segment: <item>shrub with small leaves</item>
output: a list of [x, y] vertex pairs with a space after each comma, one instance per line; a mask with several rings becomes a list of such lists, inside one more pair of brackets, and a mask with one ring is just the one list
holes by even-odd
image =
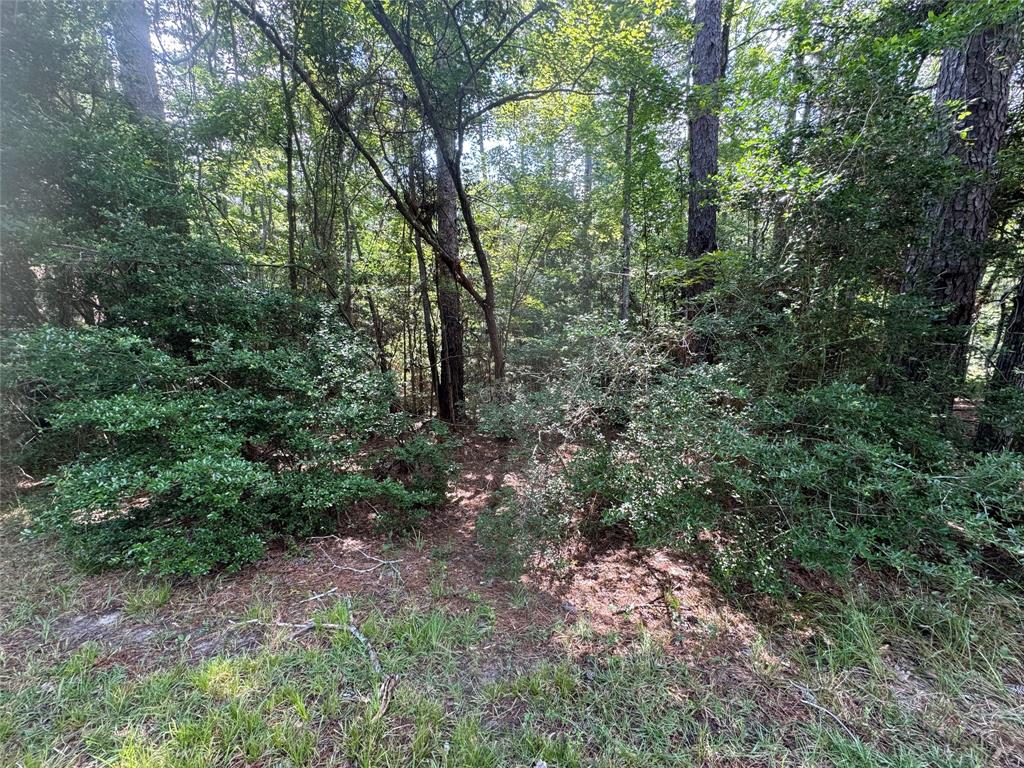
[[[87, 568], [130, 567], [161, 575], [202, 573], [218, 567], [236, 568], [261, 556], [266, 543], [276, 537], [323, 533], [336, 523], [340, 512], [365, 499], [375, 499], [406, 528], [443, 500], [447, 479], [440, 462], [440, 439], [412, 438], [391, 451], [392, 459], [408, 464], [403, 479], [379, 478], [356, 457], [370, 436], [398, 431], [402, 419], [389, 411], [394, 383], [375, 366], [366, 343], [344, 324], [335, 310], [310, 304], [294, 308], [298, 329], [252, 331], [260, 324], [246, 322], [247, 314], [233, 323], [222, 322], [212, 338], [193, 337], [185, 354], [162, 339], [146, 338], [123, 328], [42, 329], [10, 336], [3, 348], [7, 411], [23, 421], [16, 435], [24, 446], [19, 459], [44, 469], [55, 457], [61, 461], [53, 475], [53, 493], [37, 505], [34, 529], [41, 533], [58, 533], [78, 561]], [[255, 296], [249, 311], [264, 309]]]

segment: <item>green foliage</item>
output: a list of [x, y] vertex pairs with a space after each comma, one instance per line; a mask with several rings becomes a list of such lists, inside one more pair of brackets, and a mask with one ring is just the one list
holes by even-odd
[[390, 511], [378, 521], [385, 527], [406, 528], [443, 500], [446, 483], [440, 448], [419, 436], [400, 444], [391, 455], [407, 469], [402, 479], [372, 477], [352, 464], [354, 454], [370, 435], [398, 427], [389, 410], [394, 385], [374, 368], [364, 343], [330, 310], [309, 306], [299, 310], [299, 322], [311, 328], [307, 336], [254, 333], [245, 326], [266, 308], [252, 305], [232, 328], [222, 324], [212, 340], [192, 339], [188, 355], [172, 355], [155, 342], [121, 328], [45, 329], [11, 336], [6, 342], [4, 381], [13, 385], [8, 402], [12, 413], [29, 417], [20, 437], [27, 444], [22, 458], [40, 463], [61, 456], [67, 462], [56, 471], [52, 496], [40, 505], [35, 527], [40, 533], [59, 532], [79, 562], [88, 567], [134, 567], [156, 574], [199, 574], [221, 565], [236, 568], [261, 556], [266, 541], [281, 535], [305, 535], [326, 531], [335, 515], [364, 499], [379, 499]]
[[[554, 483], [541, 465], [519, 501], [501, 507], [484, 528], [485, 536], [506, 560], [521, 560], [564, 537], [569, 526], [627, 526], [640, 545], [681, 547], [705, 555], [723, 584], [782, 591], [795, 566], [841, 578], [857, 564], [897, 570], [914, 579], [936, 573], [961, 580], [992, 556], [1011, 569], [1024, 565], [1020, 529], [1024, 516], [1020, 490], [1024, 477], [1024, 459], [1017, 453], [972, 456], [928, 408], [842, 378], [798, 389], [763, 388], [724, 363], [673, 368], [666, 357], [652, 367], [649, 350], [655, 346], [620, 333], [577, 345], [577, 359], [550, 380], [543, 396], [552, 404], [547, 413], [567, 414], [566, 423], [581, 423], [572, 401], [584, 386], [606, 383], [590, 416], [594, 429]], [[647, 351], [634, 366], [626, 366], [606, 349], [617, 344], [623, 352], [638, 347]], [[621, 375], [615, 379], [595, 377], [611, 360]]]
[[436, 422], [428, 433], [405, 435], [381, 457], [378, 463], [378, 472], [386, 475], [395, 490], [389, 497], [390, 505], [379, 513], [375, 521], [378, 528], [388, 532], [405, 533], [418, 526], [430, 512], [443, 504], [454, 468], [451, 452], [455, 445], [448, 437], [447, 427]]
[[510, 489], [498, 495], [493, 504], [479, 514], [476, 524], [476, 533], [479, 541], [492, 555], [490, 569], [494, 574], [507, 579], [516, 579], [527, 570], [536, 557], [552, 552], [565, 540], [572, 530], [573, 514], [578, 497], [573, 495], [565, 478], [559, 474], [552, 474], [545, 466], [534, 466], [527, 480], [527, 492], [520, 495]]

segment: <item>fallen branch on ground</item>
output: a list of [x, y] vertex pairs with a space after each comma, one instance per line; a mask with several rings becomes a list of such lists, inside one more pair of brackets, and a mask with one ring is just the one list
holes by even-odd
[[319, 599], [326, 596], [331, 594], [337, 591], [337, 585], [324, 592], [314, 595], [299, 602], [303, 603], [308, 602]]
[[796, 688], [802, 693], [802, 703], [832, 718], [837, 724], [841, 726], [850, 738], [854, 741], [859, 742], [860, 740], [841, 718], [830, 710], [823, 706], [817, 703], [817, 699], [813, 692], [804, 686], [796, 684]]
[[264, 621], [260, 619], [252, 619], [233, 623], [234, 625], [255, 624], [296, 629], [291, 637], [296, 638], [303, 634], [316, 628], [329, 629], [346, 632], [356, 639], [366, 650], [375, 673], [382, 674], [382, 668], [377, 654], [373, 647], [363, 633], [352, 623], [346, 624], [319, 622], [308, 622], [302, 623], [278, 621]]

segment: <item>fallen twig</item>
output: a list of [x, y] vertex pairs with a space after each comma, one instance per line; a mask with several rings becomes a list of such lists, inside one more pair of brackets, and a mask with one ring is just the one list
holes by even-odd
[[618, 615], [628, 613], [640, 608], [649, 606], [665, 598], [660, 594], [643, 603], [633, 603], [627, 606], [615, 610], [612, 615]]
[[313, 601], [334, 593], [335, 593], [339, 587], [335, 586], [324, 592], [314, 595], [299, 602], [302, 603]]
[[271, 626], [295, 629], [292, 637], [296, 638], [305, 633], [317, 628], [330, 629], [347, 632], [361, 644], [367, 652], [371, 665], [376, 673], [380, 674], [382, 670], [378, 655], [364, 634], [352, 623], [347, 624], [320, 622], [308, 622], [302, 623], [278, 621], [267, 622], [260, 619], [251, 619], [244, 621], [232, 623], [236, 625], [253, 624], [253, 623]]
[[371, 719], [371, 722], [375, 722], [382, 718], [386, 712], [389, 706], [398, 681], [398, 675], [389, 674], [383, 680], [378, 691], [378, 709]]
[[859, 741], [859, 739], [853, 731], [837, 715], [825, 707], [817, 703], [815, 695], [807, 688], [796, 683], [796, 688], [803, 694], [802, 703], [815, 709], [827, 715], [835, 721], [838, 725], [842, 727], [852, 740]]
[[[353, 549], [353, 551], [376, 563], [368, 568], [358, 568], [340, 564], [334, 560], [324, 547], [322, 542], [318, 545], [321, 551], [331, 564], [334, 569], [352, 572], [362, 574], [371, 573], [384, 566], [388, 566], [400, 576], [400, 572], [396, 564], [401, 563], [401, 559], [385, 560], [369, 554], [359, 549]], [[319, 537], [322, 538], [332, 538], [330, 537]]]

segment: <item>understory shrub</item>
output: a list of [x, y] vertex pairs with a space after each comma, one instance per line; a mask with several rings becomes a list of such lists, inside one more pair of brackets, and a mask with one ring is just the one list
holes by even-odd
[[[895, 569], [913, 579], [938, 574], [958, 579], [969, 578], [982, 563], [997, 563], [1003, 575], [1019, 579], [1024, 560], [1024, 456], [1013, 451], [976, 455], [952, 435], [943, 418], [928, 408], [843, 377], [798, 389], [759, 388], [725, 362], [673, 366], [667, 357], [652, 367], [647, 353], [630, 387], [618, 386], [613, 422], [591, 413], [595, 427], [589, 434], [576, 433], [578, 448], [563, 470], [554, 473], [567, 492], [551, 495], [552, 470], [533, 472], [534, 482], [506, 505], [494, 521], [513, 533], [505, 537], [531, 552], [517, 554], [521, 560], [543, 549], [530, 534], [569, 515], [577, 525], [627, 526], [640, 546], [671, 546], [698, 552], [709, 559], [713, 572], [723, 584], [774, 592], [783, 590], [794, 566], [840, 578], [858, 564]], [[550, 414], [559, 412], [558, 399], [573, 397], [578, 385], [562, 380], [587, 368], [582, 362], [553, 375], [542, 393], [531, 396], [551, 400]], [[583, 344], [578, 357], [593, 360], [591, 372], [605, 367]], [[564, 536], [564, 525], [553, 525]]]
[[528, 567], [534, 558], [554, 551], [571, 533], [577, 499], [572, 493], [564, 476], [543, 465], [534, 464], [526, 480], [526, 492], [518, 495], [513, 488], [506, 488], [499, 492], [491, 506], [482, 510], [476, 521], [476, 534], [481, 543], [492, 555], [490, 569], [495, 575], [510, 579], [518, 578]]
[[52, 493], [37, 505], [33, 528], [38, 533], [58, 533], [78, 561], [86, 568], [130, 567], [157, 574], [199, 574], [221, 566], [236, 568], [261, 556], [268, 541], [281, 536], [303, 536], [328, 531], [341, 512], [366, 499], [382, 510], [377, 523], [404, 530], [443, 500], [447, 477], [441, 464], [443, 436], [399, 438], [392, 457], [410, 465], [400, 478], [378, 475], [358, 455], [370, 437], [400, 435], [404, 420], [388, 410], [394, 394], [391, 378], [379, 372], [364, 341], [330, 308], [311, 304], [291, 307], [291, 328], [248, 322], [250, 315], [272, 315], [279, 296], [254, 292], [239, 302], [241, 316], [218, 326], [209, 338], [189, 338], [185, 349], [175, 328], [173, 345], [166, 336], [146, 337], [135, 329], [94, 327], [63, 329], [49, 327], [10, 336], [3, 347], [7, 415], [23, 424], [13, 435], [22, 448], [17, 458], [32, 471], [47, 471], [55, 460], [63, 462], [52, 475]]

